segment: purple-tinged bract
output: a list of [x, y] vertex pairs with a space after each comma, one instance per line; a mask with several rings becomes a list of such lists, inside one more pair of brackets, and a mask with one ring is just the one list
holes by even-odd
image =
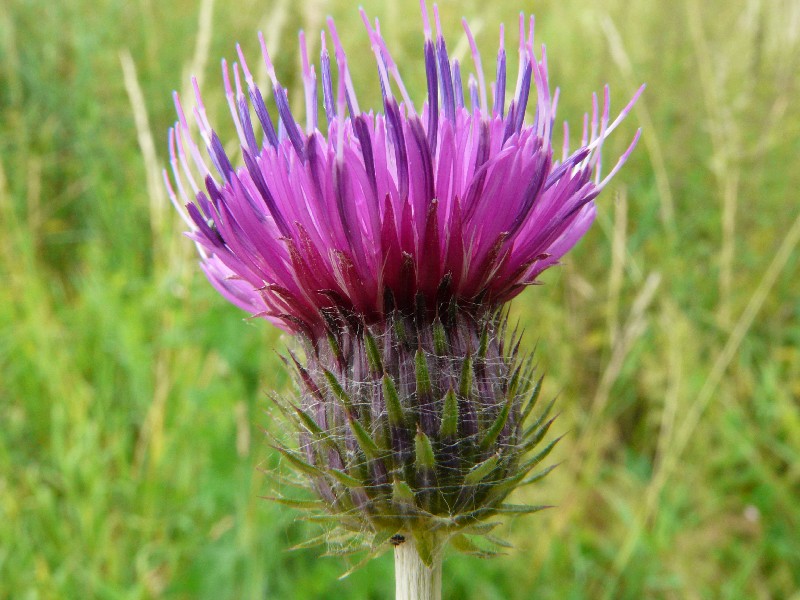
[[558, 91], [551, 95], [545, 50], [534, 51], [533, 19], [519, 18], [519, 67], [513, 91], [506, 83], [506, 57], [502, 27], [494, 84], [487, 86], [474, 38], [464, 21], [475, 72], [463, 87], [462, 64], [450, 58], [436, 11], [434, 36], [423, 6], [428, 94], [420, 106], [415, 105], [378, 30], [361, 11], [375, 57], [383, 99], [381, 112], [360, 110], [344, 52], [332, 20], [327, 21], [334, 51], [331, 57], [324, 32], [321, 41], [320, 78], [307, 56], [305, 39], [301, 31], [302, 80], [305, 94], [305, 124], [296, 122], [261, 37], [263, 56], [272, 85], [270, 109], [239, 49], [239, 63], [222, 66], [228, 102], [241, 145], [242, 166], [234, 167], [208, 120], [197, 86], [194, 116], [207, 153], [199, 149], [176, 93], [175, 100], [179, 118], [169, 136], [173, 180], [165, 177], [173, 203], [185, 205], [190, 237], [198, 244], [204, 271], [213, 285], [232, 303], [283, 328], [317, 338], [326, 332], [324, 312], [331, 308], [357, 315], [364, 323], [381, 323], [391, 309], [411, 314], [421, 303], [434, 315], [440, 306], [454, 303], [466, 310], [476, 306], [490, 312], [515, 296], [563, 256], [585, 233], [595, 217], [594, 199], [627, 158], [636, 139], [607, 176], [601, 178], [600, 151], [604, 140], [629, 112], [635, 97], [612, 123], [609, 118], [609, 95], [606, 87], [601, 109], [595, 96], [578, 149], [571, 149], [565, 123], [563, 147], [556, 158], [552, 142]]

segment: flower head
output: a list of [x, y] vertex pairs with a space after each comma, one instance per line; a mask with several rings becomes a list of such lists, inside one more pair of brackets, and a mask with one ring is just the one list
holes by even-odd
[[[487, 85], [480, 56], [467, 22], [462, 22], [471, 48], [475, 75], [470, 74], [465, 89], [460, 63], [450, 59], [435, 6], [435, 36], [423, 0], [424, 52], [428, 91], [422, 104], [414, 103], [375, 23], [361, 13], [374, 52], [383, 100], [381, 112], [360, 110], [344, 50], [332, 20], [327, 20], [334, 53], [330, 56], [325, 32], [321, 38], [320, 79], [308, 58], [304, 34], [300, 33], [306, 123], [296, 121], [261, 36], [262, 55], [271, 81], [276, 123], [242, 53], [231, 70], [223, 60], [223, 73], [228, 102], [241, 145], [242, 165], [235, 168], [209, 123], [197, 85], [194, 116], [209, 158], [198, 147], [177, 94], [174, 98], [179, 118], [168, 137], [174, 186], [164, 174], [173, 203], [185, 203], [191, 238], [198, 244], [206, 277], [227, 299], [243, 309], [266, 318], [285, 330], [319, 338], [325, 330], [326, 309], [347, 310], [371, 324], [384, 320], [389, 309], [412, 311], [421, 299], [433, 316], [437, 308], [450, 302], [492, 310], [511, 299], [557, 261], [583, 236], [596, 215], [593, 201], [631, 152], [636, 139], [607, 176], [601, 178], [600, 157], [603, 142], [630, 110], [636, 96], [611, 123], [607, 87], [601, 109], [595, 97], [578, 149], [571, 149], [566, 123], [563, 147], [556, 158], [552, 140], [558, 93], [551, 93], [544, 45], [538, 55], [534, 47], [534, 21], [519, 20], [519, 68], [513, 89], [507, 83], [506, 53], [502, 26], [494, 83]], [[319, 95], [325, 127], [319, 120]]]
[[[382, 112], [364, 112], [359, 107], [344, 50], [331, 19], [328, 23], [334, 57], [322, 33], [319, 81], [308, 59], [303, 32], [300, 36], [306, 123], [296, 122], [262, 39], [262, 49], [278, 119], [274, 120], [242, 54], [232, 70], [223, 62], [224, 87], [240, 142], [243, 165], [235, 168], [208, 120], [197, 86], [194, 115], [211, 167], [193, 138], [181, 102], [175, 97], [179, 119], [168, 136], [174, 184], [164, 175], [174, 204], [182, 203], [208, 279], [231, 302], [301, 336], [305, 357], [288, 356], [299, 389], [299, 402], [276, 398], [300, 445], [277, 443], [278, 450], [302, 476], [297, 482], [318, 500], [301, 502], [352, 535], [338, 551], [367, 548], [379, 553], [390, 539], [412, 537], [422, 559], [430, 565], [447, 541], [464, 551], [479, 552], [468, 536], [488, 534], [494, 525], [480, 522], [496, 514], [533, 512], [543, 507], [510, 505], [504, 501], [517, 486], [538, 481], [551, 470], [534, 471], [556, 442], [534, 452], [549, 430], [548, 409], [534, 415], [541, 379], [535, 380], [531, 361], [518, 351], [518, 339], [508, 339], [500, 307], [556, 262], [583, 236], [595, 216], [594, 200], [630, 154], [639, 134], [608, 175], [601, 177], [600, 154], [603, 142], [630, 110], [635, 97], [611, 123], [607, 88], [601, 108], [595, 96], [578, 149], [571, 150], [566, 125], [560, 157], [554, 157], [552, 138], [558, 92], [551, 95], [544, 46], [538, 56], [534, 49], [533, 19], [519, 21], [519, 67], [513, 92], [507, 87], [506, 54], [502, 27], [494, 84], [487, 86], [474, 38], [464, 21], [475, 73], [463, 86], [461, 64], [449, 57], [435, 5], [435, 36], [423, 1], [427, 98], [415, 106], [377, 26], [362, 15], [376, 60], [383, 101]], [[321, 95], [326, 134], [320, 129], [318, 100]], [[252, 125], [260, 124], [260, 142]]]

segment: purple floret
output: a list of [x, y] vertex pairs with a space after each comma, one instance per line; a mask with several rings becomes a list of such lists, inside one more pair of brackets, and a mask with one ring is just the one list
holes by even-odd
[[[428, 97], [417, 111], [375, 22], [362, 15], [376, 60], [383, 101], [380, 113], [360, 111], [342, 44], [331, 19], [327, 24], [334, 48], [331, 56], [323, 33], [318, 87], [315, 66], [308, 61], [304, 33], [300, 33], [306, 124], [295, 121], [261, 36], [263, 56], [272, 85], [274, 107], [271, 114], [238, 46], [239, 62], [233, 64], [233, 86], [227, 62], [222, 61], [226, 95], [242, 150], [242, 163], [236, 168], [209, 123], [196, 83], [193, 114], [203, 144], [196, 143], [177, 93], [174, 98], [179, 118], [168, 135], [172, 176], [164, 175], [170, 196], [191, 228], [188, 236], [197, 243], [204, 272], [218, 291], [235, 305], [288, 331], [320, 335], [326, 327], [321, 313], [332, 307], [354, 314], [369, 324], [384, 320], [389, 297], [393, 309], [411, 312], [421, 302], [432, 309], [450, 302], [491, 310], [514, 297], [571, 249], [590, 227], [595, 215], [594, 200], [630, 155], [639, 133], [606, 178], [600, 176], [600, 152], [603, 142], [631, 109], [641, 89], [612, 123], [609, 118], [609, 94], [606, 88], [601, 110], [595, 96], [591, 118], [585, 117], [581, 146], [571, 151], [566, 127], [562, 157], [554, 157], [552, 137], [558, 93], [551, 97], [544, 46], [539, 59], [534, 51], [533, 23], [520, 16], [519, 67], [515, 89], [506, 104], [506, 56], [502, 27], [494, 84], [487, 88], [476, 43], [464, 20], [476, 76], [469, 75], [467, 95], [462, 87], [461, 66], [449, 57], [435, 6], [435, 38], [422, 0]], [[320, 132], [317, 116], [319, 95], [328, 127]], [[529, 107], [535, 116], [531, 122], [524, 122]], [[259, 123], [261, 143], [252, 127]]]

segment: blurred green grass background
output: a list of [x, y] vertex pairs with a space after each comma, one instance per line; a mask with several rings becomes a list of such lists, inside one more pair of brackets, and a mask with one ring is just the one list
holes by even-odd
[[[207, 285], [161, 187], [160, 168], [166, 161], [166, 130], [174, 118], [170, 91], [186, 89], [192, 72], [200, 78], [211, 119], [232, 139], [218, 65], [239, 40], [256, 63], [256, 29], [263, 29], [286, 87], [299, 86], [296, 30], [306, 28], [313, 43], [327, 13], [334, 16], [350, 55], [362, 106], [378, 100], [377, 78], [355, 5], [345, 0], [202, 2], [5, 0], [0, 11], [0, 503], [0, 598], [210, 598], [327, 599], [392, 597], [392, 562], [389, 554], [339, 583], [345, 564], [312, 551], [285, 551], [309, 532], [292, 511], [259, 499], [269, 490], [260, 469], [276, 463], [260, 430], [272, 427], [266, 391], [292, 389], [275, 354], [285, 343], [267, 323], [246, 321]], [[564, 463], [539, 488], [522, 493], [520, 500], [558, 505], [548, 512], [511, 522], [505, 532], [516, 545], [509, 556], [490, 561], [454, 556], [445, 561], [445, 599], [712, 598], [800, 598], [800, 259], [798, 254], [800, 167], [800, 5], [792, 0], [559, 1], [441, 1], [442, 17], [454, 52], [464, 52], [459, 17], [469, 17], [491, 71], [499, 21], [507, 24], [513, 49], [517, 12], [536, 12], [538, 41], [547, 42], [553, 83], [562, 87], [560, 114], [577, 129], [592, 92], [608, 81], [618, 108], [643, 80], [649, 87], [632, 115], [605, 148], [607, 170], [640, 124], [645, 136], [630, 162], [600, 201], [598, 224], [561, 266], [512, 303], [546, 374], [546, 394], [560, 394], [560, 430], [570, 433], [554, 454]], [[413, 95], [422, 95], [421, 27], [416, 2], [369, 2], [364, 7], [378, 18]]]

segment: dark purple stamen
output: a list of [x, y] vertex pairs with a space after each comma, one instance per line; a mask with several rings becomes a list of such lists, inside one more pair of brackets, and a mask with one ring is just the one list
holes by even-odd
[[584, 146], [578, 150], [571, 156], [551, 172], [545, 184], [544, 191], [548, 190], [551, 186], [559, 181], [566, 170], [580, 163], [590, 154], [590, 150]]
[[387, 131], [394, 147], [395, 151], [395, 158], [398, 180], [398, 191], [401, 202], [405, 202], [408, 197], [409, 183], [408, 160], [402, 124], [402, 119], [399, 108], [396, 102], [393, 98], [388, 98], [385, 102], [386, 117], [388, 126]]
[[470, 79], [469, 86], [469, 94], [470, 110], [474, 113], [481, 113], [481, 116], [483, 116], [481, 109], [481, 102], [478, 96], [478, 85], [476, 84], [474, 79]]
[[258, 204], [246, 186], [243, 185], [239, 177], [234, 173], [232, 172], [230, 182], [232, 187], [232, 191], [235, 197], [244, 197], [249, 206], [259, 222], [262, 223], [266, 220], [266, 214], [262, 206]]
[[516, 104], [516, 113], [514, 116], [514, 132], [519, 133], [523, 123], [528, 101], [530, 89], [532, 72], [532, 66], [530, 60], [528, 60], [525, 66], [519, 92], [519, 95]]
[[329, 124], [335, 120], [335, 114], [336, 114], [332, 80], [330, 58], [327, 49], [324, 44], [324, 33], [323, 35], [323, 48], [321, 52], [321, 67], [323, 94], [323, 102], [326, 118]]
[[516, 100], [512, 100], [510, 103], [507, 117], [505, 119], [505, 124], [503, 138], [503, 143], [505, 143], [513, 133], [513, 129], [516, 116], [517, 112], [517, 107]]
[[354, 109], [354, 103], [350, 93], [345, 86], [345, 99], [349, 116], [353, 119], [358, 116], [359, 113]]
[[212, 131], [211, 141], [209, 149], [209, 154], [212, 162], [222, 178], [226, 180], [230, 180], [230, 175], [235, 170], [225, 152], [221, 142], [216, 132]]
[[[216, 229], [211, 227], [198, 209], [196, 205], [189, 202], [186, 206], [187, 211], [192, 220], [198, 228], [203, 237], [217, 247], [221, 248], [225, 248], [225, 242]], [[205, 204], [209, 203], [203, 192], [198, 192], [198, 201], [202, 197]]]
[[378, 197], [374, 158], [371, 139], [365, 115], [360, 115], [352, 121], [355, 134], [359, 142], [365, 170], [369, 178], [374, 200]]
[[320, 156], [321, 152], [318, 138], [315, 134], [307, 139], [306, 151], [308, 164], [308, 169], [311, 175], [311, 180], [314, 187], [314, 194], [313, 199], [317, 205], [322, 202], [325, 196], [320, 178], [320, 174], [322, 170], [321, 161], [324, 163], [324, 158]]
[[200, 207], [200, 208], [207, 219], [213, 220], [215, 212], [213, 206], [206, 195], [206, 194], [201, 191], [196, 195], [196, 200]]
[[439, 36], [437, 42], [438, 72], [442, 82], [442, 103], [445, 113], [445, 117], [453, 123], [455, 120], [455, 101], [449, 59], [443, 37]]
[[592, 186], [590, 190], [568, 213], [564, 216], [564, 220], [566, 220], [573, 216], [581, 209], [587, 204], [595, 199], [599, 194], [602, 189]]
[[469, 88], [471, 107], [471, 112], [480, 112], [480, 103], [477, 86], [472, 81]]
[[279, 144], [277, 135], [270, 115], [267, 109], [260, 91], [256, 86], [249, 89], [249, 94], [255, 111], [268, 142], [273, 148], [277, 148]]
[[356, 257], [364, 257], [365, 251], [356, 208], [356, 204], [350, 201], [352, 197], [352, 191], [349, 184], [351, 180], [347, 173], [347, 167], [346, 163], [337, 161], [334, 172], [335, 176], [335, 181], [336, 203], [339, 217], [347, 240], [353, 249], [353, 252]]
[[494, 114], [503, 119], [504, 114], [506, 79], [506, 55], [505, 51], [502, 47], [498, 53], [497, 64], [497, 75], [495, 87]]
[[224, 204], [224, 200], [216, 182], [211, 175], [207, 175], [204, 180], [212, 205], [217, 213], [218, 217], [221, 212]]
[[533, 153], [538, 155], [531, 171], [533, 175], [526, 188], [524, 195], [524, 200], [518, 211], [516, 216], [509, 230], [509, 236], [513, 236], [525, 223], [537, 199], [541, 197], [541, 192], [546, 179], [547, 171], [552, 159], [552, 149], [542, 150], [543, 139], [538, 138], [538, 147]]
[[425, 57], [426, 73], [428, 89], [428, 125], [427, 130], [429, 148], [436, 148], [438, 124], [438, 91], [437, 70], [435, 54], [433, 44], [430, 40], [426, 40], [424, 49]]
[[489, 155], [490, 133], [489, 124], [484, 120], [480, 120], [480, 126], [479, 143], [476, 155], [474, 176], [465, 196], [463, 207], [464, 209], [464, 222], [470, 221], [477, 207], [478, 201], [482, 194], [489, 166], [486, 162]]
[[460, 67], [458, 60], [453, 60], [453, 85], [456, 105], [460, 108], [465, 108], [465, 102]]
[[263, 199], [282, 236], [287, 237], [291, 237], [291, 232], [281, 212], [278, 208], [273, 196], [269, 189], [261, 169], [256, 160], [248, 151], [243, 150], [243, 159], [248, 172], [253, 182]]
[[311, 122], [313, 128], [318, 128], [318, 108], [317, 87], [317, 83], [316, 79], [312, 79], [310, 83], [311, 87], [309, 91], [309, 96], [311, 100], [311, 104], [309, 108], [311, 112], [312, 117]]
[[379, 73], [379, 83], [381, 91], [381, 97], [385, 103], [387, 96], [390, 92], [390, 89], [387, 89], [387, 83], [381, 75], [380, 69], [378, 69]]
[[237, 104], [238, 108], [238, 112], [248, 149], [252, 154], [256, 154], [258, 151], [258, 147], [252, 125], [248, 104], [246, 99], [242, 94], [238, 100]]
[[274, 97], [279, 111], [280, 121], [284, 126], [286, 133], [295, 149], [297, 154], [304, 163], [305, 161], [304, 143], [301, 132], [293, 118], [289, 105], [285, 88], [279, 85], [275, 85], [273, 91]]
[[409, 126], [415, 146], [415, 154], [419, 161], [420, 172], [415, 173], [415, 179], [422, 179], [422, 195], [416, 199], [415, 206], [416, 219], [419, 230], [423, 229], [429, 203], [433, 198], [435, 194], [434, 185], [434, 178], [431, 151], [426, 141], [424, 129], [418, 117], [412, 117], [409, 121]]

